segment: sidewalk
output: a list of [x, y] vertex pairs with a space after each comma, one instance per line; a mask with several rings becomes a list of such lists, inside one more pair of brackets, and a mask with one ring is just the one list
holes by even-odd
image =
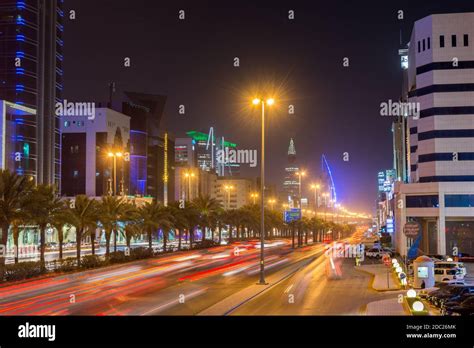
[[400, 316], [411, 315], [411, 314], [403, 303], [398, 303], [398, 297], [382, 300], [368, 303], [366, 310], [366, 315], [371, 316]]
[[400, 290], [401, 288], [399, 281], [395, 277], [392, 270], [386, 266], [382, 264], [372, 264], [368, 265], [364, 265], [354, 268], [357, 270], [371, 274], [374, 276], [372, 284], [372, 289], [379, 291]]

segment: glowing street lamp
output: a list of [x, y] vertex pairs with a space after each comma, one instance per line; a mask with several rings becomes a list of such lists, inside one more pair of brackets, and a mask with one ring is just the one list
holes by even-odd
[[[191, 179], [195, 177], [195, 173], [192, 171], [187, 171], [184, 173], [184, 177], [187, 179], [188, 183], [188, 197], [184, 197], [189, 201], [191, 201]], [[186, 191], [185, 189], [184, 191]]]
[[255, 105], [261, 105], [261, 194], [261, 219], [260, 244], [261, 242], [260, 251], [260, 277], [259, 284], [266, 285], [264, 274], [264, 240], [265, 232], [264, 211], [264, 207], [265, 199], [264, 195], [265, 185], [265, 105], [271, 106], [275, 104], [275, 100], [272, 98], [267, 98], [267, 100], [260, 98], [256, 98], [251, 102]]
[[276, 200], [275, 199], [271, 199], [268, 201], [271, 206], [271, 210], [274, 210], [274, 205], [276, 202]]
[[230, 209], [230, 194], [231, 190], [235, 189], [234, 188], [234, 186], [230, 185], [225, 185], [224, 188], [227, 193], [227, 209]]
[[319, 194], [319, 190], [321, 186], [320, 184], [312, 184], [310, 188], [314, 190], [315, 210], [316, 212], [318, 209]]
[[110, 151], [106, 154], [109, 158], [113, 158], [113, 180], [112, 189], [109, 191], [111, 195], [116, 195], [117, 177], [117, 158], [120, 158], [124, 155], [120, 152], [114, 152]]
[[302, 192], [301, 188], [302, 182], [302, 176], [303, 178], [306, 174], [306, 172], [304, 171], [300, 171], [296, 172], [296, 174], [299, 178], [299, 207], [301, 210], [302, 206], [302, 202], [301, 204], [302, 198]]
[[256, 202], [256, 198], [258, 197], [258, 193], [251, 193], [251, 195], [250, 195], [253, 200], [253, 203], [255, 206]]

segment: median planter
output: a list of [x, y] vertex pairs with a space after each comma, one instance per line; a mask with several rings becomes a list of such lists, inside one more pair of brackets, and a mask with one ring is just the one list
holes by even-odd
[[422, 298], [416, 297], [410, 297], [404, 296], [405, 300], [412, 315], [417, 316], [424, 316], [429, 315], [429, 313], [426, 308], [421, 299]]
[[41, 262], [21, 262], [16, 264], [10, 264], [5, 266], [5, 281], [13, 281], [22, 280], [34, 277], [39, 276], [47, 272], [41, 267]]

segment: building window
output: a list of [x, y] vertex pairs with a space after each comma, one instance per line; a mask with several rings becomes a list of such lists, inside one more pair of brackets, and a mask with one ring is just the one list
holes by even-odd
[[418, 41], [418, 53], [422, 52], [421, 51], [421, 43], [422, 42]]
[[426, 43], [424, 38], [422, 41], [422, 50], [425, 51], [426, 49]]
[[448, 207], [474, 207], [474, 195], [466, 194], [459, 194], [457, 195], [445, 195], [445, 206]]
[[430, 50], [431, 46], [431, 41], [429, 36], [427, 39], [427, 49]]
[[440, 35], [440, 46], [441, 48], [445, 47], [445, 39], [444, 35]]
[[439, 199], [438, 195], [421, 195], [419, 196], [407, 196], [406, 199], [406, 207], [409, 208], [438, 208], [439, 206]]
[[79, 171], [78, 170], [74, 170], [73, 173], [73, 177], [76, 178], [79, 176]]
[[457, 47], [457, 39], [456, 35], [452, 35], [451, 37], [452, 41], [452, 47]]
[[464, 44], [465, 47], [469, 46], [469, 36], [468, 34], [464, 34], [463, 38]]

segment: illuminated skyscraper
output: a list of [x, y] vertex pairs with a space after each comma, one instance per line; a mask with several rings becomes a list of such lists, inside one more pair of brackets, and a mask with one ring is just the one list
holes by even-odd
[[35, 114], [31, 113], [29, 118], [23, 118], [14, 125], [16, 135], [13, 139], [12, 151], [20, 154], [28, 159], [30, 166], [27, 172], [17, 168], [17, 173], [33, 176], [38, 183], [53, 184], [60, 188], [60, 148], [59, 117], [55, 113], [55, 103], [61, 100], [62, 85], [63, 37], [63, 0], [1, 0], [0, 5], [0, 99], [4, 100], [36, 110]]
[[296, 174], [298, 172], [299, 168], [296, 163], [296, 152], [294, 142], [291, 138], [288, 150], [288, 163], [285, 169], [285, 179], [283, 185], [285, 195], [285, 199], [287, 199], [290, 204], [296, 200], [298, 196], [299, 192], [299, 183], [298, 178]]

